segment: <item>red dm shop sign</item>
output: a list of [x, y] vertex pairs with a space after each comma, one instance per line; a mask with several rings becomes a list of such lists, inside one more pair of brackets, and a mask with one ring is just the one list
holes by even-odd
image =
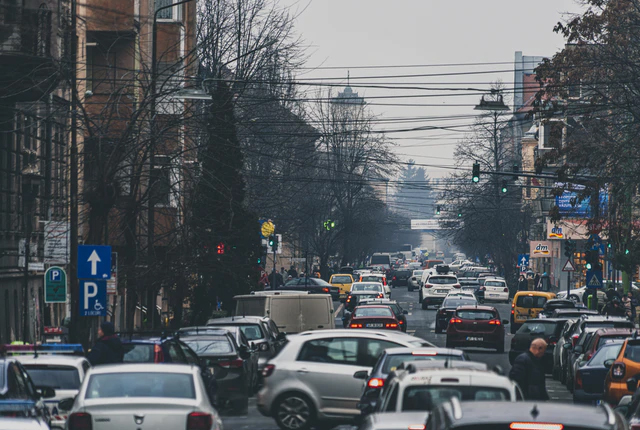
[[551, 257], [551, 250], [552, 244], [548, 241], [531, 241], [530, 244], [530, 258], [540, 258]]

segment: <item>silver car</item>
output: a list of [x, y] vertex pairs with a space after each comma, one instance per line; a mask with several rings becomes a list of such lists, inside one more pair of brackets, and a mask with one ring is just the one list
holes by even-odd
[[356, 405], [360, 400], [364, 388], [365, 380], [353, 378], [354, 373], [365, 370], [370, 373], [378, 358], [385, 349], [399, 347], [434, 346], [425, 340], [399, 332], [386, 332], [370, 330], [344, 330], [339, 329], [307, 332], [289, 337], [289, 342], [275, 358], [268, 362], [263, 370], [264, 386], [257, 396], [257, 408], [263, 415], [273, 417], [280, 428], [287, 430], [306, 430], [320, 422], [348, 423], [361, 414]]
[[36, 418], [22, 418], [4, 417], [0, 417], [0, 430], [49, 430], [49, 426], [43, 421]]
[[75, 399], [67, 423], [67, 429], [118, 430], [133, 428], [143, 430], [169, 430], [191, 428], [214, 430], [222, 429], [222, 423], [216, 410], [211, 405], [201, 375], [201, 369], [196, 365], [135, 363], [130, 364], [103, 365], [91, 369], [82, 384], [79, 393]]

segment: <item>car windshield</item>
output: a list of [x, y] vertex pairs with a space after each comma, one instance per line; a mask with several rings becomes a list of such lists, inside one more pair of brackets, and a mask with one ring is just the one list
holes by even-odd
[[458, 280], [454, 277], [436, 276], [431, 276], [428, 280], [429, 285], [430, 284], [439, 285], [451, 284], [455, 284]]
[[547, 336], [550, 336], [554, 334], [556, 327], [556, 323], [552, 321], [548, 322], [544, 322], [544, 319], [539, 321], [527, 321], [518, 329], [517, 334], [539, 334]]
[[[330, 284], [322, 279], [318, 278], [309, 278], [311, 284], [327, 287], [331, 287], [331, 284]], [[304, 282], [301, 283], [304, 284]]]
[[623, 343], [618, 343], [616, 344], [606, 344], [601, 347], [594, 355], [589, 362], [589, 366], [604, 366], [604, 362], [608, 360], [615, 360], [617, 357], [622, 347]]
[[482, 320], [492, 320], [497, 318], [497, 314], [493, 311], [487, 310], [458, 310], [455, 315], [462, 319], [479, 321]]
[[352, 283], [352, 280], [350, 276], [333, 276], [331, 280], [334, 283], [344, 284], [348, 283]]
[[463, 361], [463, 355], [457, 355], [437, 354], [429, 355], [415, 355], [411, 353], [405, 354], [396, 354], [388, 356], [388, 358], [385, 362], [382, 369], [382, 373], [387, 374], [397, 369], [401, 364], [406, 362], [421, 361], [450, 360], [448, 361]]
[[504, 282], [496, 281], [491, 281], [487, 280], [484, 284], [485, 287], [499, 287], [504, 288], [505, 284]]
[[85, 399], [119, 398], [132, 397], [171, 398], [195, 399], [195, 392], [193, 380], [193, 376], [189, 374], [183, 374], [163, 372], [116, 372], [112, 373], [90, 375], [86, 391]]
[[416, 276], [417, 277], [422, 275], [423, 271], [424, 270], [417, 270], [413, 271], [413, 276]]
[[382, 291], [382, 286], [379, 284], [354, 284], [352, 288], [352, 291]]
[[225, 336], [215, 336], [217, 337], [207, 336], [206, 338], [190, 339], [182, 339], [185, 343], [195, 351], [197, 355], [220, 355], [233, 353], [233, 347], [229, 339]]
[[444, 300], [442, 307], [449, 308], [456, 308], [459, 306], [474, 305], [478, 302], [474, 299], [470, 298], [456, 297], [452, 297], [454, 298], [448, 298]]
[[598, 343], [596, 347], [596, 351], [600, 350], [600, 348], [606, 344], [613, 342], [620, 339], [625, 339], [631, 335], [631, 333], [627, 334], [622, 334], [614, 336], [601, 337], [598, 339]]
[[518, 296], [516, 303], [516, 307], [525, 308], [542, 308], [547, 301], [547, 297], [541, 296], [526, 295]]
[[35, 386], [44, 386], [62, 390], [77, 390], [80, 386], [80, 376], [77, 368], [70, 366], [31, 365], [26, 364], [25, 367]]
[[625, 320], [621, 320], [619, 321], [585, 321], [584, 326], [583, 324], [583, 329], [595, 327], [596, 328], [635, 328], [632, 322]]
[[430, 411], [439, 404], [448, 401], [453, 397], [463, 400], [467, 400], [505, 401], [510, 399], [510, 395], [509, 391], [503, 388], [491, 387], [473, 386], [419, 385], [421, 386], [410, 386], [404, 389], [402, 407], [402, 411]]
[[381, 277], [380, 276], [370, 275], [363, 275], [361, 278], [362, 283], [363, 282], [372, 281], [380, 281]]
[[390, 308], [386, 307], [359, 307], [361, 308], [356, 308], [353, 314], [354, 317], [392, 317], [393, 314]]
[[125, 352], [123, 361], [126, 362], [138, 363], [149, 362], [154, 362], [154, 344], [146, 344], [124, 343], [123, 346]]

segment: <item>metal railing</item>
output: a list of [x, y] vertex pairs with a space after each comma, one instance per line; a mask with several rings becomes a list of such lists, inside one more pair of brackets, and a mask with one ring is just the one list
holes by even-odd
[[52, 12], [45, 8], [33, 9], [29, 9], [13, 5], [0, 5], [0, 52], [13, 52], [31, 55], [41, 57], [49, 57], [51, 49], [52, 19]]

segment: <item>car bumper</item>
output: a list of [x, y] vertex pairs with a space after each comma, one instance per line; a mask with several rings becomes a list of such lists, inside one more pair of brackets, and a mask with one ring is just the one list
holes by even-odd
[[[500, 344], [504, 344], [504, 334], [500, 335], [493, 333], [447, 333], [447, 344], [453, 347], [457, 346], [468, 347], [495, 347]], [[469, 340], [469, 338], [482, 338], [482, 340]]]
[[271, 415], [271, 400], [268, 395], [268, 391], [265, 387], [257, 393], [256, 398], [256, 405], [257, 409], [263, 416], [270, 417]]
[[441, 305], [443, 302], [446, 296], [424, 296], [423, 301], [423, 303], [425, 303], [429, 305], [433, 305], [436, 304]]
[[623, 381], [619, 382], [610, 382], [608, 389], [607, 390], [605, 382], [605, 391], [603, 399], [613, 406], [617, 405], [622, 397], [626, 395], [632, 395], [633, 393], [627, 390], [626, 381], [626, 377]]
[[496, 293], [486, 292], [485, 290], [484, 295], [484, 299], [487, 301], [493, 301], [491, 300], [500, 301], [504, 301], [509, 299], [509, 294], [508, 292]]

